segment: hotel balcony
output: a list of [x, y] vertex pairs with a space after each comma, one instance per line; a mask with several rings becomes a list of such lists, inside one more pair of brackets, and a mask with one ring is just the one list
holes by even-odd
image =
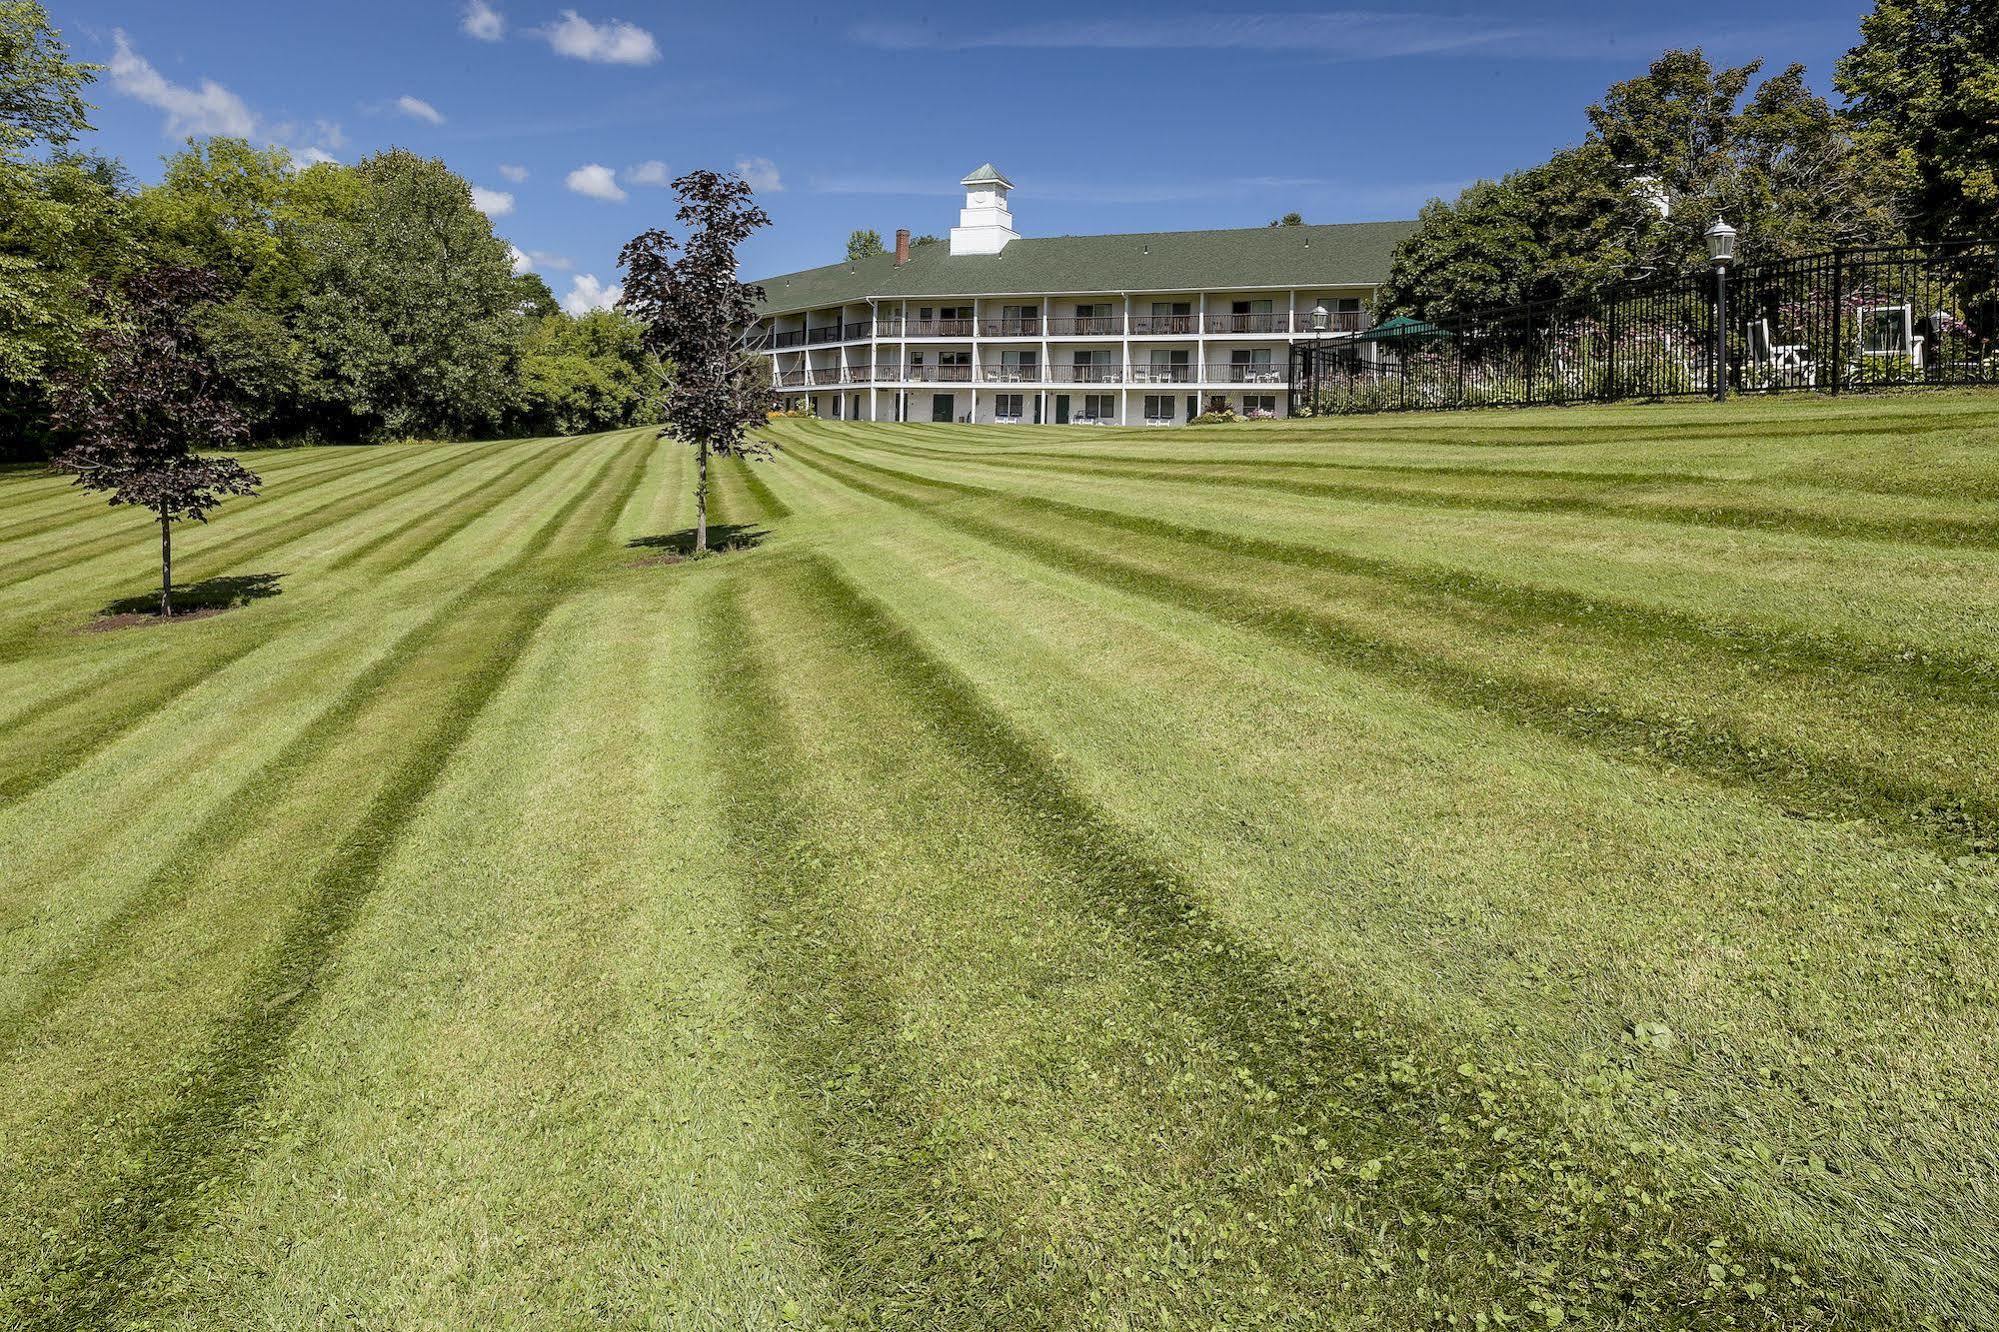
[[[921, 383], [972, 383], [974, 378], [974, 367], [968, 364], [962, 365], [932, 365], [910, 366], [900, 372], [906, 382]], [[889, 374], [897, 373], [891, 368]]]
[[969, 337], [974, 335], [976, 321], [970, 318], [930, 319], [913, 319], [907, 321], [907, 336], [916, 338], [929, 337]]
[[1130, 382], [1137, 384], [1183, 384], [1197, 382], [1199, 366], [1188, 364], [1155, 365], [1145, 364], [1133, 364]]
[[1286, 381], [1287, 368], [1284, 363], [1233, 363], [1213, 365], [1208, 368], [1204, 382], [1217, 383], [1267, 385], [1283, 385]]
[[1052, 337], [1118, 337], [1123, 335], [1125, 321], [1121, 315], [1077, 317], [1051, 317], [1042, 321], [1047, 327], [1047, 334]]
[[1200, 331], [1201, 317], [1196, 313], [1160, 315], [1134, 315], [1131, 319], [1131, 331], [1134, 336], [1194, 335]]

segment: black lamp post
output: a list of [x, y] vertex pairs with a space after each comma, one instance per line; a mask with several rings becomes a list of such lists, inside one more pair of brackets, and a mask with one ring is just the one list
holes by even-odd
[[1322, 337], [1329, 328], [1330, 316], [1323, 302], [1316, 304], [1311, 314], [1311, 326], [1314, 334], [1313, 345], [1313, 367], [1311, 379], [1312, 395], [1311, 403], [1312, 411], [1316, 416], [1320, 403], [1318, 391], [1322, 362]]
[[1727, 270], [1734, 256], [1736, 231], [1718, 216], [1716, 221], [1704, 234], [1716, 277], [1714, 348], [1715, 379], [1714, 396], [1718, 403], [1727, 399]]

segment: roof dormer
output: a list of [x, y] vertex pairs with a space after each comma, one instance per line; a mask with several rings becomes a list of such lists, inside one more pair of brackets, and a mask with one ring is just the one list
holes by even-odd
[[1010, 240], [1018, 239], [1008, 204], [1012, 182], [988, 162], [961, 180], [966, 190], [966, 200], [961, 212], [959, 225], [951, 229], [949, 243], [952, 256], [999, 254]]

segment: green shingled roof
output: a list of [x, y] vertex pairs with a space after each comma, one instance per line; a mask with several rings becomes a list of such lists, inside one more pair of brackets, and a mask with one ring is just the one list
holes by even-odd
[[912, 247], [909, 264], [897, 269], [892, 253], [761, 279], [766, 294], [758, 312], [770, 315], [884, 298], [1224, 290], [1291, 287], [1305, 289], [1385, 282], [1394, 246], [1414, 230], [1416, 222], [1388, 222], [1016, 239], [997, 255], [950, 255], [947, 241]]
[[966, 184], [993, 182], [1011, 185], [1010, 181], [991, 163], [987, 162], [977, 168], [960, 182]]

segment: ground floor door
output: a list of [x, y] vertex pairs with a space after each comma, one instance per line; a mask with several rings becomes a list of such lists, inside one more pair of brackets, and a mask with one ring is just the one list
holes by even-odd
[[1055, 400], [1055, 424], [1070, 424], [1070, 396], [1066, 394], [1057, 394]]
[[931, 421], [935, 422], [948, 423], [955, 419], [955, 395], [948, 393], [933, 394]]

